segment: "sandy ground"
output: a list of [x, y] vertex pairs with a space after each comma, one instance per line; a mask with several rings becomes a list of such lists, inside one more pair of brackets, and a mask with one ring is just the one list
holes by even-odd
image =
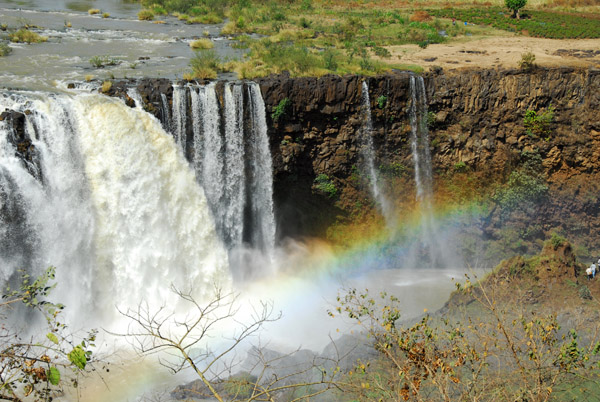
[[387, 48], [392, 54], [392, 58], [385, 60], [403, 64], [414, 64], [422, 66], [427, 69], [437, 65], [445, 69], [458, 68], [516, 68], [523, 53], [530, 52], [535, 53], [535, 63], [540, 66], [549, 67], [563, 66], [576, 67], [589, 67], [600, 68], [600, 39], [570, 40], [561, 40], [534, 38], [518, 36], [476, 38], [444, 44], [429, 45], [426, 49], [422, 49], [415, 45], [392, 46]]

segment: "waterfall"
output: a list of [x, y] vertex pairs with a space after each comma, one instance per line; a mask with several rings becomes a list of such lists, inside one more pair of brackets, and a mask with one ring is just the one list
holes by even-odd
[[360, 137], [362, 145], [361, 150], [362, 164], [363, 170], [367, 175], [369, 183], [369, 188], [380, 212], [384, 218], [388, 227], [394, 228], [396, 222], [394, 209], [392, 204], [382, 191], [380, 182], [379, 173], [375, 165], [375, 152], [372, 135], [373, 131], [368, 83], [365, 79], [362, 83], [362, 90], [361, 97], [362, 101], [361, 110], [361, 115], [363, 123], [361, 130]]
[[410, 74], [410, 87], [411, 101], [409, 110], [411, 130], [411, 148], [414, 167], [414, 173], [416, 189], [416, 196], [421, 216], [421, 256], [430, 263], [438, 263], [441, 259], [440, 245], [437, 239], [437, 232], [434, 218], [432, 201], [433, 197], [433, 182], [429, 135], [426, 123], [427, 109], [427, 101], [423, 77]]
[[203, 189], [197, 185], [194, 174], [171, 138], [156, 119], [139, 108], [129, 109], [122, 101], [95, 94], [77, 96], [21, 93], [17, 94], [0, 94], [0, 108], [27, 112], [27, 129], [40, 159], [43, 183], [33, 177], [7, 140], [11, 129], [7, 123], [0, 124], [0, 183], [3, 221], [0, 233], [0, 249], [10, 248], [13, 253], [3, 253], [2, 275], [1, 280], [7, 280], [20, 268], [29, 268], [32, 275], [51, 264], [57, 267], [58, 288], [55, 293], [82, 325], [87, 317], [96, 319], [105, 314], [109, 320], [115, 305], [134, 307], [143, 300], [157, 306], [176, 302], [176, 297], [170, 292], [168, 283], [186, 289], [193, 287], [199, 296], [216, 281], [226, 283], [229, 279], [227, 256], [215, 231]]
[[130, 98], [134, 100], [136, 108], [137, 107], [143, 107], [144, 103], [139, 92], [136, 88], [128, 88], [127, 90], [127, 94]]
[[256, 229], [253, 233], [253, 244], [257, 245], [264, 250], [272, 250], [275, 240], [275, 222], [273, 208], [273, 197], [272, 162], [268, 138], [264, 102], [258, 84], [250, 83], [248, 87], [250, 106], [251, 123], [250, 136], [251, 188], [251, 202], [254, 221], [253, 225]]
[[172, 116], [172, 120], [171, 127], [176, 143], [180, 145], [185, 156], [186, 150], [186, 125], [187, 103], [187, 94], [186, 87], [176, 84], [173, 85]]
[[[247, 245], [251, 247], [268, 253], [273, 250], [275, 239], [275, 226], [272, 195], [272, 165], [266, 124], [265, 107], [258, 85], [254, 83], [224, 83], [223, 88], [223, 105], [220, 109], [216, 85], [212, 83], [207, 85], [188, 85], [191, 102], [191, 122], [194, 148], [191, 159], [197, 178], [204, 188], [216, 226], [217, 231], [225, 244], [231, 250]], [[185, 124], [187, 118], [184, 110], [180, 121]], [[248, 89], [245, 102], [244, 88]], [[178, 97], [185, 97], [185, 93], [179, 93]], [[174, 127], [174, 136], [177, 131]]]

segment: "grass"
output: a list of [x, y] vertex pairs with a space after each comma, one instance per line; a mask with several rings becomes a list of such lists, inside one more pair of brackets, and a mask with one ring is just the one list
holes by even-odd
[[48, 38], [40, 35], [35, 32], [29, 30], [25, 28], [21, 28], [15, 32], [10, 35], [10, 41], [18, 43], [29, 43], [27, 44], [46, 42]]
[[88, 12], [89, 15], [93, 15], [100, 14], [101, 10], [99, 9], [89, 9]]
[[430, 10], [431, 14], [438, 17], [455, 18], [460, 21], [466, 21], [470, 23], [488, 26], [511, 32], [520, 32], [529, 36], [555, 39], [580, 38], [600, 38], [600, 23], [597, 17], [587, 15], [558, 13], [546, 11], [528, 10], [521, 11], [521, 20], [510, 18], [510, 12], [503, 8], [493, 7], [489, 8], [448, 9]]
[[[427, 9], [418, 8], [412, 3], [399, 4], [390, 0], [275, 0], [266, 2], [254, 0], [224, 1], [203, 0], [159, 1], [152, 1], [188, 23], [203, 23], [220, 22], [225, 16], [229, 20], [222, 30], [222, 34], [234, 36], [237, 41], [232, 47], [249, 50], [241, 59], [225, 63], [224, 68], [238, 73], [240, 78], [250, 78], [288, 71], [293, 76], [320, 76], [326, 74], [355, 74], [372, 75], [395, 69], [407, 69], [419, 72], [424, 70], [419, 66], [398, 64], [402, 56], [397, 53], [399, 45], [415, 44], [422, 48], [439, 43], [469, 40], [479, 36], [504, 35], [508, 32], [544, 37], [569, 38], [600, 38], [599, 16], [550, 12], [545, 2], [532, 0], [522, 13], [526, 18], [518, 21], [509, 17], [510, 11], [504, 7], [504, 0], [494, 0], [486, 4], [460, 5], [446, 9], [446, 3], [441, 0], [427, 1]], [[468, 26], [452, 23], [452, 18], [470, 22]], [[571, 1], [585, 2], [589, 0], [553, 0], [562, 2]], [[250, 34], [259, 34], [261, 39], [252, 39]], [[141, 3], [148, 7], [150, 0]]]
[[8, 56], [12, 51], [12, 49], [7, 43], [1, 42], [0, 43], [0, 57]]
[[220, 57], [218, 55], [214, 50], [197, 50], [193, 58], [191, 59], [190, 64], [192, 71], [191, 75], [186, 76], [187, 79], [213, 79], [217, 77], [217, 73], [222, 69]]
[[142, 9], [144, 10], [139, 11], [137, 15], [139, 20], [142, 21], [152, 21], [154, 18], [154, 13], [150, 10], [146, 9]]
[[202, 39], [198, 39], [193, 41], [190, 43], [190, 47], [195, 50], [202, 49], [210, 49], [214, 47], [214, 43], [209, 39], [203, 38]]

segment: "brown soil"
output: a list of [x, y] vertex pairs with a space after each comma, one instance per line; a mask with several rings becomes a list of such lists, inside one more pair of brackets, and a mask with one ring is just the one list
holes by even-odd
[[508, 36], [506, 37], [497, 37], [473, 39], [468, 41], [429, 45], [426, 49], [422, 49], [415, 45], [389, 46], [388, 50], [392, 53], [392, 59], [386, 59], [403, 64], [414, 64], [429, 68], [436, 66], [446, 69], [455, 68], [516, 68], [523, 53], [532, 52], [535, 56], [535, 64], [544, 67], [593, 67], [600, 68], [600, 39], [572, 40], [560, 40], [524, 37]]

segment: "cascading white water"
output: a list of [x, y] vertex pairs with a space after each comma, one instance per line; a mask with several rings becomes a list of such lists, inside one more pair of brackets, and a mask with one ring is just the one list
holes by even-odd
[[[80, 324], [84, 324], [86, 316], [94, 319], [97, 327], [99, 314], [114, 314], [114, 305], [135, 306], [144, 299], [152, 305], [175, 303], [176, 297], [168, 290], [171, 283], [182, 288], [194, 287], [199, 297], [217, 281], [226, 285], [229, 280], [228, 259], [216, 233], [204, 194], [180, 151], [156, 119], [139, 109], [128, 108], [120, 101], [100, 95], [52, 96], [45, 94], [19, 94], [12, 96], [0, 96], [0, 107], [20, 111], [30, 110], [27, 120], [34, 147], [40, 154], [43, 184], [33, 178], [5, 138], [9, 134], [7, 124], [0, 125], [1, 146], [0, 161], [4, 194], [9, 180], [14, 185], [9, 197], [21, 203], [25, 223], [10, 228], [18, 231], [21, 226], [28, 227], [27, 238], [35, 247], [31, 262], [34, 268], [41, 269], [51, 264], [57, 266], [60, 299], [69, 307], [67, 311], [77, 315]], [[4, 280], [19, 267], [14, 265], [2, 270]]]
[[391, 201], [386, 197], [381, 188], [380, 183], [379, 173], [375, 166], [375, 152], [372, 135], [373, 129], [368, 83], [365, 79], [362, 83], [362, 88], [361, 97], [362, 101], [361, 108], [361, 115], [363, 120], [363, 124], [361, 128], [360, 139], [362, 144], [361, 148], [362, 166], [369, 180], [369, 188], [380, 212], [384, 218], [388, 227], [393, 228], [396, 224], [395, 212]]
[[186, 127], [187, 105], [187, 88], [178, 84], [174, 84], [173, 87], [172, 112], [172, 121], [170, 124], [176, 143], [180, 145], [185, 156], [186, 150]]
[[225, 121], [225, 194], [226, 203], [224, 212], [224, 229], [228, 236], [227, 240], [232, 247], [237, 247], [242, 244], [244, 232], [244, 210], [246, 199], [246, 184], [244, 158], [244, 125], [242, 87], [239, 85], [229, 84], [224, 87]]
[[139, 92], [136, 88], [128, 88], [127, 93], [127, 94], [130, 98], [134, 100], [136, 108], [137, 107], [143, 107], [143, 101]]
[[416, 196], [419, 206], [421, 217], [421, 244], [423, 248], [421, 252], [429, 263], [436, 264], [441, 260], [442, 252], [438, 243], [432, 204], [433, 192], [433, 182], [429, 136], [429, 132], [426, 123], [427, 101], [423, 77], [410, 74], [410, 86], [411, 102], [409, 111], [411, 130], [411, 148], [414, 165], [414, 173], [416, 189]]
[[248, 88], [250, 105], [251, 125], [250, 134], [251, 156], [251, 182], [252, 186], [251, 199], [255, 231], [253, 233], [253, 244], [257, 245], [266, 251], [273, 250], [275, 239], [275, 221], [273, 207], [273, 197], [272, 162], [268, 138], [264, 103], [259, 86], [255, 83], [249, 83]]
[[164, 127], [166, 132], [171, 132], [171, 116], [170, 109], [168, 101], [166, 94], [162, 93], [161, 94], [161, 111], [163, 122]]
[[[204, 86], [190, 86], [194, 152], [192, 160], [198, 179], [204, 187], [219, 234], [229, 249], [240, 248], [246, 241], [253, 248], [272, 252], [275, 240], [275, 227], [272, 194], [272, 165], [267, 132], [264, 104], [258, 85], [251, 83], [246, 84], [248, 91], [248, 111], [244, 110], [244, 83], [226, 83], [223, 87], [223, 111], [219, 110], [215, 83]], [[245, 125], [245, 116], [250, 117]]]

